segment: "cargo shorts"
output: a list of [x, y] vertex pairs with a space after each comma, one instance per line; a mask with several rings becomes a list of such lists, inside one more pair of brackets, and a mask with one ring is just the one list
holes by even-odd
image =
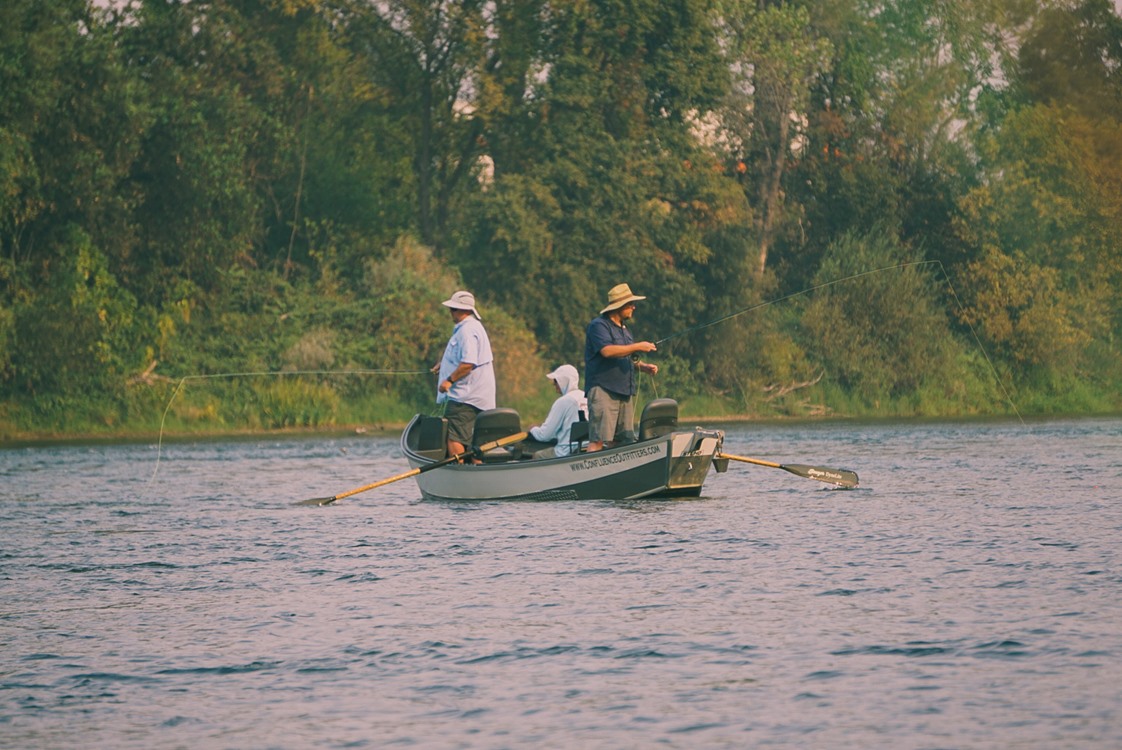
[[614, 442], [618, 444], [636, 442], [636, 437], [634, 426], [634, 398], [624, 397], [606, 390], [598, 386], [593, 386], [587, 395], [589, 414], [589, 442]]

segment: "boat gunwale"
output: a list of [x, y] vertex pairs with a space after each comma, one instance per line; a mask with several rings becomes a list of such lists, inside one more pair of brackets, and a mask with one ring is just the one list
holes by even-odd
[[[546, 458], [529, 458], [478, 464], [466, 463], [451, 463], [439, 468], [455, 470], [486, 470], [523, 468], [576, 462], [587, 459], [591, 456], [606, 457], [667, 441], [671, 446], [663, 460], [668, 462], [676, 458], [672, 451], [673, 440], [676, 436], [684, 434], [723, 438], [723, 430], [697, 426], [689, 428], [680, 428], [653, 437], [603, 449], [592, 453], [582, 452]], [[438, 462], [443, 459], [430, 458], [409, 447], [407, 438], [423, 415], [416, 414], [401, 433], [400, 447], [407, 460], [416, 468], [421, 468]]]

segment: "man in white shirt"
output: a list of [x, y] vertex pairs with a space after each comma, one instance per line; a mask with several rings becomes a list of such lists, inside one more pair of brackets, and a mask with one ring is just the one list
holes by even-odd
[[437, 404], [445, 403], [445, 414], [449, 427], [447, 443], [448, 456], [462, 453], [471, 445], [475, 419], [479, 412], [496, 408], [496, 384], [491, 346], [472, 294], [466, 291], [458, 291], [441, 304], [449, 308], [454, 327], [440, 363], [432, 369], [439, 372]]

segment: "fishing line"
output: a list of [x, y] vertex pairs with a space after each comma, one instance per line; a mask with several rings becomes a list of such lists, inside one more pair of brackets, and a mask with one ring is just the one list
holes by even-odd
[[862, 272], [811, 287], [770, 300], [752, 305], [746, 308], [705, 323], [697, 325], [654, 342], [656, 346], [666, 341], [715, 325], [755, 310], [828, 287], [837, 284], [880, 272], [918, 265], [937, 264], [942, 267], [941, 261], [935, 260], [927, 261], [913, 261]]
[[366, 370], [302, 370], [300, 371], [276, 371], [244, 372], [190, 375], [181, 377], [176, 386], [164, 410], [160, 423], [156, 461], [152, 476], [147, 483], [146, 488], [151, 486], [157, 474], [161, 458], [164, 429], [167, 416], [174, 400], [188, 380], [200, 380], [230, 378], [291, 376], [308, 375], [408, 375], [430, 374], [428, 371]]
[[[735, 312], [660, 339], [655, 342], [656, 347], [662, 343], [717, 324], [761, 308], [838, 284], [885, 271], [901, 269], [914, 266], [937, 265], [960, 312], [965, 314], [965, 309], [952, 284], [941, 260], [922, 260], [902, 263], [861, 272], [820, 284], [770, 300], [755, 304]], [[994, 379], [1023, 427], [1025, 422], [1003, 382], [972, 324], [966, 321], [975, 342], [982, 353]]]
[[941, 261], [927, 261], [938, 264], [953, 298], [961, 314], [959, 318], [965, 321], [979, 349], [982, 353], [993, 376], [1010, 406], [1023, 426], [1027, 426], [1021, 414], [1017, 408], [1010, 393], [1006, 388], [979, 337], [973, 325], [965, 317], [965, 308], [951, 282]]

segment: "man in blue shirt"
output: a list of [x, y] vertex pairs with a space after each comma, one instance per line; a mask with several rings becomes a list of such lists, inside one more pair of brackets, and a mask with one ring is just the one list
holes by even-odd
[[585, 357], [585, 381], [589, 413], [589, 435], [588, 452], [597, 451], [607, 446], [634, 441], [634, 396], [637, 392], [636, 372], [658, 373], [657, 365], [632, 360], [632, 355], [656, 350], [656, 345], [648, 341], [635, 342], [625, 323], [632, 318], [637, 302], [647, 298], [633, 294], [628, 284], [619, 284], [609, 291], [608, 304], [586, 329]]
[[475, 419], [478, 413], [496, 407], [496, 384], [491, 347], [488, 336], [475, 305], [474, 295], [466, 291], [458, 291], [441, 304], [449, 308], [454, 327], [440, 363], [431, 369], [439, 372], [437, 403], [444, 403], [449, 427], [447, 443], [448, 456], [463, 453], [472, 442]]

